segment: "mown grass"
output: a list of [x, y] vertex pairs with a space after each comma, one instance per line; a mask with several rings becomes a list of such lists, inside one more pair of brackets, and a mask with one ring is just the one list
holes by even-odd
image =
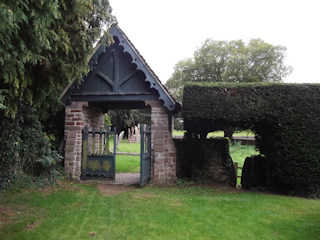
[[[116, 155], [116, 172], [119, 173], [139, 173], [140, 171], [140, 156], [119, 155]], [[126, 140], [128, 139], [123, 139], [120, 143], [118, 147], [117, 152], [138, 153], [140, 153], [140, 143], [131, 143]]]
[[117, 152], [125, 152], [136, 153], [140, 153], [140, 145], [141, 147], [140, 143], [131, 143], [126, 140], [128, 139], [123, 139], [120, 143], [118, 147]]
[[[114, 196], [102, 196], [94, 185], [65, 182], [52, 191], [48, 190], [35, 190], [7, 191], [0, 194], [0, 209], [11, 209], [10, 221], [6, 225], [0, 224], [0, 239], [14, 240], [61, 239], [153, 239], [283, 239], [319, 239], [320, 233], [320, 201], [307, 199], [266, 194], [236, 191], [226, 188], [215, 188], [209, 186], [167, 187], [148, 187], [140, 188]], [[28, 227], [34, 225], [33, 229]]]
[[[124, 172], [131, 173], [140, 172], [140, 157], [136, 156], [125, 156], [117, 155], [116, 158], [116, 172]], [[252, 155], [256, 155], [259, 153], [255, 150], [255, 146], [241, 145], [240, 143], [236, 142], [236, 143], [230, 146], [230, 155], [233, 160], [238, 162], [239, 167], [242, 167], [244, 162], [245, 158]], [[124, 152], [139, 153], [140, 151], [140, 143], [130, 143], [125, 140], [123, 140], [120, 144], [118, 150], [118, 152]], [[241, 175], [241, 170], [239, 170], [239, 175]]]
[[[249, 130], [246, 130], [244, 131], [235, 132], [233, 135], [234, 136], [243, 136], [241, 137], [255, 136], [253, 132]], [[212, 132], [208, 133], [207, 137], [224, 137], [224, 132], [222, 131], [214, 131], [216, 132]], [[173, 133], [174, 136], [183, 136], [185, 132], [186, 131], [174, 130]]]
[[119, 173], [139, 173], [140, 171], [140, 156], [131, 156], [117, 155], [116, 158], [116, 172]]

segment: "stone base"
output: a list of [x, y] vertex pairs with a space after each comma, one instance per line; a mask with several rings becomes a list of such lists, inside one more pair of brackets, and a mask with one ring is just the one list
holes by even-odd
[[158, 179], [153, 179], [152, 184], [152, 185], [157, 186], [165, 186], [176, 185], [177, 181], [177, 178], [173, 179], [164, 179], [156, 178]]

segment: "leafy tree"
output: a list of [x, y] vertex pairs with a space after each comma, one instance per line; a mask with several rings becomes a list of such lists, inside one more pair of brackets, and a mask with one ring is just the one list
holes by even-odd
[[150, 124], [151, 122], [151, 113], [149, 109], [134, 109], [130, 110], [124, 109], [120, 109], [122, 110], [110, 110], [108, 113], [109, 116], [113, 127], [116, 127], [117, 131], [117, 133], [121, 133], [119, 132], [124, 131], [127, 133], [128, 128], [136, 126], [138, 123], [143, 124]]
[[6, 1], [0, 0], [0, 89], [7, 90], [5, 102], [7, 113], [14, 115], [17, 111], [18, 101], [27, 101], [39, 110], [41, 116], [46, 116], [48, 108], [52, 111], [59, 101], [59, 95], [64, 87], [74, 78], [81, 78], [88, 70], [87, 61], [88, 57], [92, 52], [94, 43], [100, 38], [104, 27], [110, 26], [115, 20], [111, 13], [111, 8], [108, 0], [52, 0]]
[[[6, 187], [10, 182], [30, 176], [37, 177], [42, 176], [46, 179], [56, 175], [57, 163], [61, 162], [61, 157], [57, 152], [52, 150], [52, 140], [56, 139], [51, 133], [47, 134], [43, 131], [43, 126], [50, 128], [50, 121], [54, 121], [58, 118], [48, 118], [56, 115], [55, 110], [59, 105], [59, 96], [63, 89], [74, 79], [80, 79], [89, 71], [87, 61], [89, 56], [93, 51], [93, 46], [102, 35], [105, 29], [115, 22], [115, 18], [111, 14], [111, 8], [108, 0], [29, 0], [9, 1], [0, 0], [0, 123], [1, 127], [0, 142], [0, 187]], [[111, 37], [106, 34], [106, 38], [111, 41]], [[47, 120], [44, 124], [38, 120]]]
[[284, 64], [286, 48], [282, 46], [275, 46], [265, 42], [260, 39], [253, 39], [246, 45], [242, 40], [232, 41], [216, 41], [208, 38], [199, 49], [195, 51], [193, 58], [189, 58], [181, 61], [176, 64], [172, 77], [167, 81], [166, 86], [170, 90], [177, 100], [182, 101], [182, 93], [185, 83], [190, 82], [281, 82], [284, 77], [291, 73], [292, 68]]

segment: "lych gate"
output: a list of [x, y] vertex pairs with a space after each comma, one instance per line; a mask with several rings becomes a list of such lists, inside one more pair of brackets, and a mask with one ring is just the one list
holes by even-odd
[[151, 178], [153, 183], [163, 185], [171, 183], [176, 180], [176, 161], [175, 148], [172, 139], [172, 114], [176, 113], [180, 110], [180, 106], [161, 83], [157, 76], [153, 72], [139, 53], [123, 32], [118, 27], [114, 27], [109, 31], [114, 40], [113, 44], [109, 46], [101, 44], [95, 52], [89, 62], [90, 71], [80, 84], [76, 81], [69, 86], [62, 95], [62, 101], [66, 104], [65, 113], [65, 136], [66, 140], [65, 153], [65, 170], [71, 178], [80, 179], [84, 167], [81, 166], [83, 150], [82, 141], [82, 132], [85, 126], [92, 128], [99, 129], [104, 127], [103, 114], [109, 110], [116, 109], [143, 109], [147, 108], [151, 109], [151, 161], [143, 167], [151, 170]]

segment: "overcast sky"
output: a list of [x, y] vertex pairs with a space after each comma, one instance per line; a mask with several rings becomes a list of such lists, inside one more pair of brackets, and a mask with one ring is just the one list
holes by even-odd
[[109, 0], [113, 9], [113, 13], [117, 18], [119, 26], [125, 33], [161, 80], [164, 83], [169, 79], [177, 62], [188, 57], [192, 57], [195, 50], [199, 47], [205, 39], [210, 38], [217, 40], [235, 40], [242, 39], [247, 42], [252, 38], [260, 38], [269, 43], [287, 47], [287, 56], [285, 62], [293, 67], [293, 72], [284, 81], [302, 83], [307, 82], [320, 83], [320, 60], [320, 0], [314, 0], [196, 0]]

